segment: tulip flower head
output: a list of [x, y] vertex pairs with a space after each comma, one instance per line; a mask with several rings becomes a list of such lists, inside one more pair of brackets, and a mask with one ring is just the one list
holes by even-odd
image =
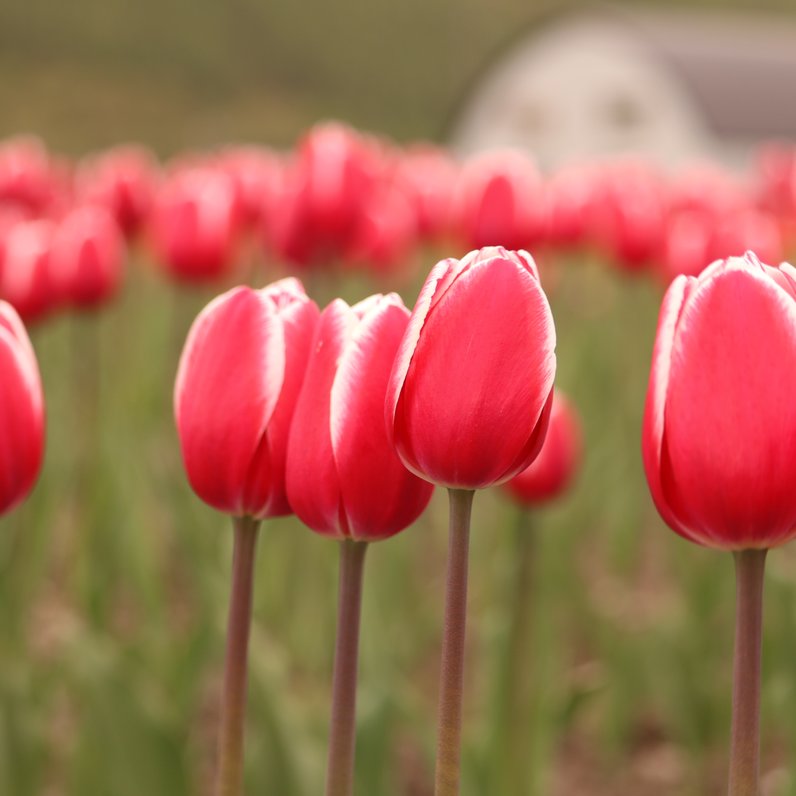
[[543, 504], [554, 499], [563, 493], [570, 485], [579, 463], [581, 455], [581, 431], [577, 414], [571, 403], [559, 390], [554, 395], [548, 429], [544, 444], [538, 457], [524, 470], [503, 485], [505, 490], [519, 505], [530, 506]]
[[796, 375], [796, 269], [787, 263], [775, 268], [763, 264], [750, 252], [743, 257], [716, 262], [696, 277], [680, 276], [672, 283], [663, 301], [653, 356], [643, 431], [643, 458], [651, 494], [662, 517], [671, 528], [684, 537], [701, 545], [730, 550], [773, 547], [796, 537], [796, 403], [793, 399]]
[[41, 466], [44, 444], [44, 402], [37, 361], [25, 329], [17, 313], [10, 304], [0, 301], [0, 405], [0, 514], [7, 512], [23, 500], [33, 487]]
[[526, 252], [493, 247], [472, 252], [460, 260], [444, 259], [431, 272], [419, 296], [395, 360], [386, 406], [388, 433], [402, 461], [413, 472], [440, 486], [469, 490], [483, 488], [506, 481], [527, 467], [540, 451], [548, 425], [556, 363], [554, 322], [532, 257]]
[[290, 504], [299, 518], [312, 529], [325, 535], [370, 542], [390, 536], [410, 525], [425, 508], [432, 494], [432, 486], [406, 470], [391, 446], [383, 422], [385, 397], [395, 355], [409, 320], [409, 312], [396, 294], [373, 296], [351, 307], [337, 298], [322, 313], [292, 427], [287, 460], [287, 491]]
[[317, 306], [307, 297], [299, 281], [290, 277], [259, 290], [239, 286], [217, 297], [199, 314], [189, 333], [181, 358], [175, 386], [174, 406], [183, 459], [191, 486], [201, 499], [218, 509], [236, 516], [273, 517], [291, 513], [284, 490], [284, 473], [288, 434], [318, 316]]

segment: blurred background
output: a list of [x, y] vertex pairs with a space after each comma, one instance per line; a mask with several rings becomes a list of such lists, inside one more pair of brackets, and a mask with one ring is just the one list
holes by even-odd
[[[161, 2], [11, 0], [0, 5], [0, 139], [33, 133], [56, 155], [76, 160], [121, 143], [141, 143], [162, 160], [237, 143], [288, 149], [317, 121], [334, 118], [405, 144], [424, 138], [464, 156], [492, 147], [525, 147], [547, 174], [603, 157], [640, 153], [666, 173], [699, 159], [720, 168], [730, 182], [704, 180], [722, 197], [750, 192], [763, 142], [796, 140], [796, 17], [791, 0], [556, 7], [517, 0], [280, 2], [184, 0]], [[211, 793], [230, 566], [231, 524], [193, 496], [184, 477], [170, 408], [178, 355], [192, 319], [214, 294], [242, 280], [263, 285], [290, 269], [250, 240], [241, 267], [199, 286], [169, 279], [152, 247], [140, 241], [129, 247], [124, 287], [96, 312], [55, 313], [29, 326], [45, 384], [49, 423], [46, 466], [30, 501], [0, 522], [0, 793], [12, 796], [175, 796]], [[729, 718], [734, 584], [731, 558], [694, 547], [663, 527], [649, 499], [640, 459], [640, 427], [657, 312], [670, 272], [616, 266], [599, 246], [560, 252], [540, 243], [538, 252], [558, 331], [558, 378], [582, 418], [585, 454], [572, 490], [550, 505], [523, 512], [495, 490], [477, 496], [475, 505], [467, 678], [464, 793], [504, 796], [709, 795], [723, 792]], [[247, 793], [304, 796], [322, 791], [334, 633], [337, 546], [288, 519], [266, 523], [259, 550], [251, 660]], [[446, 530], [446, 501], [440, 493], [417, 526], [371, 550], [366, 574], [359, 703], [358, 792], [370, 796], [424, 796], [431, 793]], [[767, 796], [796, 794], [796, 560], [788, 548], [769, 557], [764, 660], [764, 783]], [[403, 270], [303, 269], [307, 290], [322, 305], [338, 294], [353, 302], [376, 290], [398, 289], [411, 308], [426, 272], [440, 256], [461, 256], [470, 246], [450, 238], [413, 249]], [[524, 709], [509, 722], [503, 710], [519, 560], [531, 561], [521, 589], [528, 629], [518, 659]], [[783, 233], [773, 251], [787, 253], [793, 240]]]

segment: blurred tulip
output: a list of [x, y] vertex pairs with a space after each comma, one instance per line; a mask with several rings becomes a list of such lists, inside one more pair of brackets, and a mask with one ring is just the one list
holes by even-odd
[[17, 313], [8, 303], [0, 301], [0, 405], [0, 498], [0, 514], [7, 512], [23, 500], [31, 490], [38, 476], [43, 456], [45, 419], [43, 394], [36, 357], [24, 327]]
[[59, 298], [51, 267], [51, 249], [55, 225], [49, 221], [27, 221], [15, 224], [8, 232], [5, 242], [3, 262], [0, 271], [0, 299], [7, 301], [13, 306], [26, 323], [36, 321], [55, 308]]
[[205, 282], [217, 280], [229, 273], [233, 266], [238, 232], [234, 190], [230, 178], [218, 169], [196, 167], [180, 169], [165, 179], [156, 198], [152, 219], [152, 242], [156, 253], [165, 269], [179, 282]]
[[44, 212], [53, 198], [54, 187], [50, 158], [45, 146], [38, 138], [31, 136], [21, 136], [0, 142], [0, 204], [16, 205], [26, 211], [36, 214]]
[[291, 510], [284, 492], [285, 464], [289, 428], [303, 378], [318, 315], [318, 308], [306, 295], [298, 279], [287, 278], [258, 291], [239, 286], [214, 299], [197, 317], [186, 340], [176, 380], [174, 399], [176, 421], [185, 466], [191, 486], [201, 499], [219, 510], [238, 516], [246, 515], [261, 518], [290, 514]]
[[647, 162], [630, 161], [614, 163], [604, 169], [598, 182], [597, 194], [590, 208], [591, 235], [597, 244], [621, 269], [631, 272], [638, 271], [650, 265], [661, 255], [666, 219], [662, 179]]
[[387, 413], [389, 433], [401, 459], [411, 471], [439, 485], [462, 489], [479, 489], [507, 480], [527, 467], [541, 449], [548, 423], [556, 361], [554, 322], [532, 258], [525, 252], [512, 252], [496, 247], [473, 251], [461, 260], [443, 260], [432, 270], [420, 294], [395, 362], [388, 394]]
[[568, 488], [579, 465], [581, 454], [581, 435], [580, 424], [574, 408], [568, 399], [559, 391], [555, 391], [552, 406], [547, 434], [542, 448], [538, 456], [526, 469], [504, 484], [505, 491], [519, 504], [530, 506], [545, 503], [559, 496]]
[[723, 217], [716, 227], [711, 245], [711, 261], [741, 255], [744, 251], [752, 250], [764, 262], [780, 263], [785, 255], [785, 247], [782, 230], [775, 216], [769, 212], [749, 207]]
[[151, 210], [158, 176], [154, 156], [147, 150], [134, 144], [111, 149], [81, 164], [77, 174], [77, 193], [81, 201], [102, 206], [112, 214], [127, 239], [134, 237], [143, 227]]
[[714, 233], [714, 220], [705, 214], [693, 211], [682, 211], [670, 217], [667, 224], [661, 261], [661, 272], [666, 281], [670, 281], [679, 275], [698, 276], [712, 261], [711, 255]]
[[99, 207], [86, 206], [74, 209], [57, 224], [52, 241], [50, 266], [58, 295], [72, 305], [84, 308], [92, 307], [112, 297], [119, 289], [123, 276], [124, 242], [114, 219], [107, 211]]
[[452, 212], [456, 231], [468, 247], [500, 246], [509, 249], [526, 249], [538, 243], [543, 235], [545, 216], [543, 184], [535, 163], [523, 152], [512, 150], [500, 150], [477, 155], [463, 164], [456, 186]]
[[265, 222], [265, 237], [270, 247], [281, 257], [296, 265], [330, 264], [342, 256], [351, 247], [365, 204], [370, 198], [380, 170], [379, 151], [372, 143], [348, 127], [338, 123], [326, 123], [312, 128], [299, 143], [293, 158], [287, 163], [279, 198], [275, 201]]
[[451, 208], [458, 172], [458, 167], [450, 155], [443, 150], [429, 145], [414, 145], [405, 151], [399, 158], [397, 179], [405, 188], [413, 208], [416, 227], [420, 238], [425, 241], [438, 242], [450, 233], [451, 219]]
[[389, 442], [383, 420], [385, 396], [396, 351], [407, 326], [410, 315], [396, 294], [373, 296], [351, 307], [338, 298], [322, 312], [292, 428], [287, 457], [287, 486], [289, 503], [301, 521], [317, 532], [339, 538], [372, 541], [390, 536], [411, 524], [428, 504], [433, 487], [406, 470]]
[[586, 163], [559, 170], [546, 183], [544, 191], [545, 227], [544, 238], [552, 245], [563, 248], [570, 248], [582, 246], [588, 241], [590, 230], [590, 222], [593, 206], [596, 200], [598, 177], [595, 169]]
[[645, 467], [652, 495], [664, 520], [679, 534], [700, 544], [724, 549], [767, 548], [781, 544], [796, 536], [796, 407], [789, 375], [796, 374], [796, 271], [788, 263], [776, 268], [763, 265], [751, 254], [715, 263], [697, 278], [680, 276], [669, 288], [661, 312], [648, 391], [643, 441]]
[[386, 185], [374, 192], [367, 204], [362, 210], [355, 234], [346, 256], [351, 262], [361, 264], [376, 274], [383, 274], [401, 269], [407, 271], [412, 252], [417, 240], [417, 231], [414, 214], [407, 196], [394, 185]]
[[248, 147], [230, 147], [222, 152], [218, 161], [219, 167], [231, 178], [242, 223], [249, 226], [259, 225], [273, 203], [275, 193], [279, 187], [284, 166], [281, 157], [268, 149], [250, 146]]

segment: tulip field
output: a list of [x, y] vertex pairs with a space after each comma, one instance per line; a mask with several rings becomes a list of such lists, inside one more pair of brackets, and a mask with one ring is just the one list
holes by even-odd
[[[796, 545], [789, 445], [796, 436], [787, 399], [796, 351], [796, 272], [783, 265], [796, 244], [796, 148], [768, 145], [743, 175], [702, 163], [671, 174], [639, 158], [576, 165], [548, 174], [520, 152], [489, 152], [462, 161], [435, 144], [400, 145], [335, 122], [311, 128], [289, 152], [241, 145], [160, 161], [142, 146], [123, 146], [73, 162], [28, 136], [0, 141], [0, 756], [0, 794], [12, 796], [316, 796], [609, 796], [714, 796], [737, 796], [796, 795]], [[761, 564], [769, 546], [763, 605], [759, 785], [752, 779], [754, 702], [754, 651], [740, 657], [733, 713], [736, 586], [730, 552]], [[466, 612], [454, 561], [468, 558], [459, 544], [472, 498]], [[246, 562], [252, 565], [250, 636], [245, 589]]]

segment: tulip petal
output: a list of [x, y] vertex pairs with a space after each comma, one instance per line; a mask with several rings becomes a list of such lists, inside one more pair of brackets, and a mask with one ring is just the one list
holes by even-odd
[[393, 361], [408, 322], [409, 314], [396, 294], [392, 294], [369, 304], [342, 357], [331, 393], [330, 417], [332, 442], [350, 534], [354, 538], [372, 540], [389, 537], [411, 524], [426, 506], [433, 490], [432, 486], [406, 470], [391, 446], [382, 420], [385, 397]]
[[272, 302], [283, 326], [285, 350], [285, 368], [282, 386], [268, 426], [250, 466], [245, 488], [245, 503], [254, 517], [269, 517], [282, 516], [292, 513], [285, 488], [285, 472], [289, 434], [313, 341], [319, 313], [315, 302], [308, 301], [299, 281], [289, 278], [274, 284], [260, 292]]
[[41, 391], [35, 361], [31, 361], [27, 350], [5, 324], [5, 316], [0, 323], [0, 382], [3, 386], [0, 396], [0, 513], [7, 511], [23, 499], [35, 483], [42, 462], [44, 425]]
[[242, 488], [281, 391], [285, 372], [285, 343], [282, 323], [272, 304], [253, 289], [239, 287], [217, 297], [198, 316], [189, 334], [180, 362], [175, 387], [175, 416], [181, 439], [183, 458], [191, 485], [201, 498], [218, 509], [239, 515], [246, 512]]
[[409, 469], [442, 485], [476, 489], [505, 480], [518, 471], [513, 469], [527, 448], [551, 391], [555, 370], [555, 332], [549, 307], [538, 282], [527, 269], [508, 259], [497, 258], [474, 263], [451, 284], [443, 297], [426, 314], [395, 410], [396, 442], [402, 459]]
[[661, 477], [661, 461], [665, 411], [673, 347], [678, 325], [686, 299], [697, 280], [683, 275], [674, 280], [666, 293], [660, 313], [645, 408], [642, 453], [648, 483], [653, 500], [664, 521], [679, 534], [692, 541], [698, 541], [688, 529], [684, 527], [674, 514], [665, 497]]
[[335, 466], [329, 417], [332, 387], [341, 354], [357, 323], [356, 315], [344, 301], [336, 299], [321, 314], [302, 387], [295, 410], [288, 444], [286, 478], [288, 500], [294, 512], [306, 525], [320, 533], [336, 536], [348, 536], [342, 504], [340, 479]]
[[673, 345], [662, 442], [662, 485], [666, 500], [680, 520], [697, 538], [710, 545], [732, 549], [775, 546], [796, 528], [796, 510], [792, 497], [796, 474], [796, 306], [792, 296], [760, 270], [751, 269], [740, 260], [703, 278], [685, 302]]

